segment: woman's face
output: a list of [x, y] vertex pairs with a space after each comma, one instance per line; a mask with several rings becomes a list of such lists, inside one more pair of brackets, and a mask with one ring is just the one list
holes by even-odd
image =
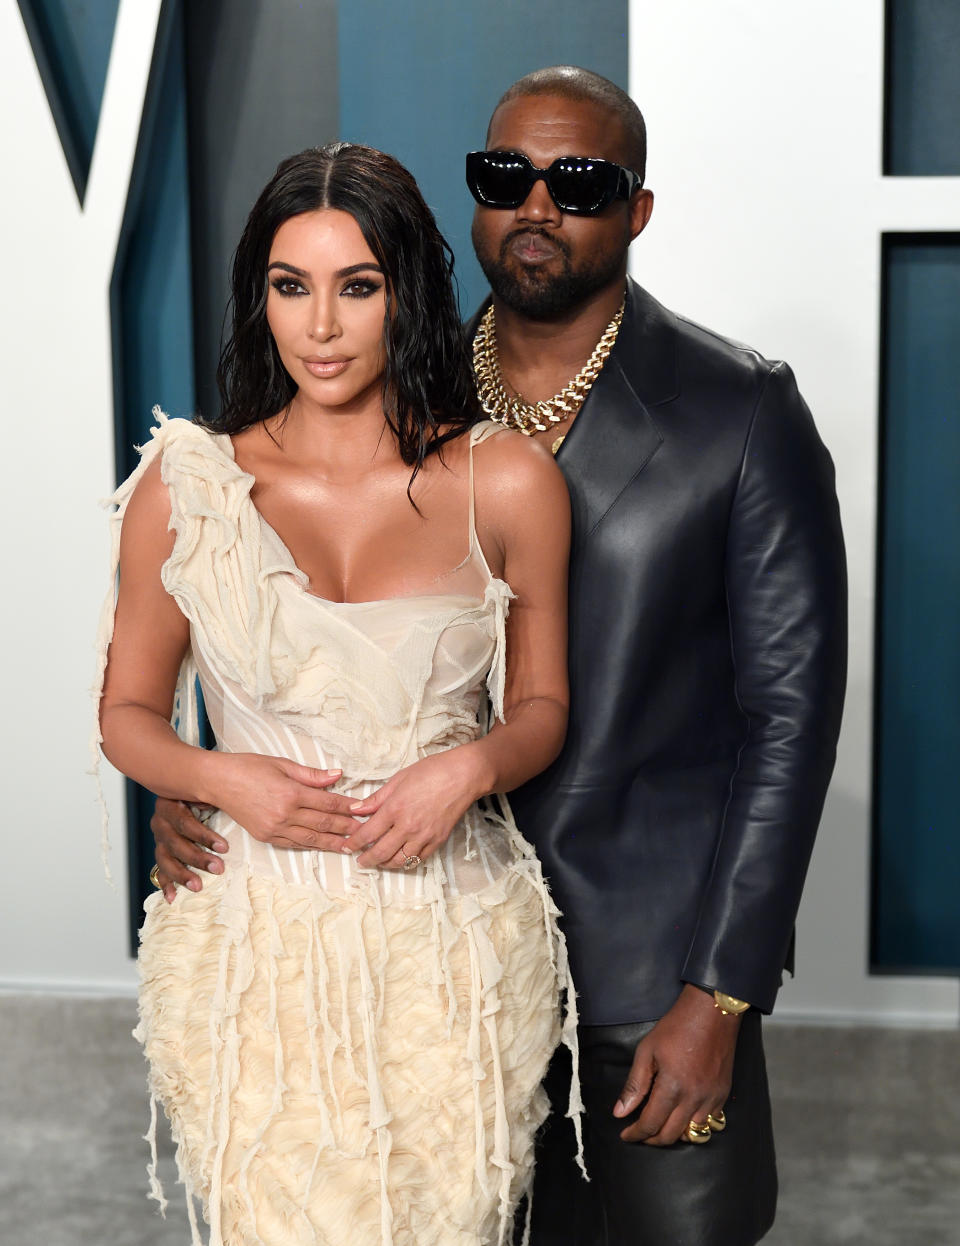
[[383, 335], [386, 304], [385, 277], [354, 219], [348, 213], [333, 209], [322, 209], [291, 217], [276, 231], [268, 258], [267, 320], [282, 361], [302, 396], [320, 406], [350, 410], [381, 402], [381, 381], [386, 361]]

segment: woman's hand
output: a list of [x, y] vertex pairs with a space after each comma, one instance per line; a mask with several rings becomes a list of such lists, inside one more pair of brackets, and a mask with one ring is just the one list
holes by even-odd
[[401, 770], [372, 795], [351, 805], [352, 815], [369, 819], [344, 841], [345, 850], [358, 853], [357, 860], [360, 866], [402, 869], [409, 858], [418, 857], [424, 862], [445, 843], [455, 825], [474, 801], [489, 791], [482, 773], [482, 758], [474, 746], [467, 744], [423, 759]]
[[347, 836], [360, 826], [351, 812], [352, 799], [325, 790], [340, 777], [342, 771], [314, 769], [283, 758], [248, 753], [210, 753], [210, 765], [215, 768], [213, 804], [222, 809], [254, 838], [278, 847], [349, 852]]

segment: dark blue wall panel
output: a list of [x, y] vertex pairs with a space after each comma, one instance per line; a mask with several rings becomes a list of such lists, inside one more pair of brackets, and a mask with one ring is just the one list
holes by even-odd
[[[134, 447], [147, 439], [153, 404], [160, 404], [169, 414], [190, 415], [195, 407], [194, 386], [187, 141], [183, 24], [180, 0], [167, 0], [162, 9], [132, 178], [111, 287], [117, 471], [118, 480], [125, 478], [139, 460]], [[134, 951], [144, 897], [151, 889], [147, 876], [153, 861], [153, 841], [148, 825], [155, 798], [143, 789], [127, 782], [130, 938]]]
[[473, 204], [463, 181], [463, 159], [466, 151], [483, 146], [487, 121], [500, 94], [516, 79], [536, 68], [567, 62], [590, 68], [626, 88], [628, 71], [627, 0], [527, 0], [523, 3], [449, 3], [445, 0], [351, 0], [341, 4], [339, 33], [341, 138], [379, 147], [398, 157], [414, 173], [456, 256], [462, 310], [468, 314], [486, 293], [486, 284], [471, 251], [470, 232]]
[[19, 5], [79, 199], [83, 202], [97, 127], [119, 0], [19, 0]]
[[890, 972], [957, 972], [960, 968], [960, 563], [960, 234], [956, 235], [886, 235], [884, 242], [884, 344], [877, 676], [874, 889], [872, 957], [874, 970]]
[[886, 101], [886, 132], [884, 173], [895, 175], [960, 175], [960, 3], [956, 0], [887, 0], [886, 43], [887, 80]]

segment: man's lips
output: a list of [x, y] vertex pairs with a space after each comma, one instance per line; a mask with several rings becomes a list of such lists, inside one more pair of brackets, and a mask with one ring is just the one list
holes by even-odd
[[315, 376], [322, 378], [330, 378], [338, 375], [346, 369], [351, 360], [345, 357], [326, 357], [313, 356], [303, 358], [302, 362], [308, 371]]
[[513, 235], [507, 242], [507, 250], [516, 257], [526, 263], [543, 263], [555, 257], [560, 249], [555, 242], [541, 234], [531, 233], [525, 231]]

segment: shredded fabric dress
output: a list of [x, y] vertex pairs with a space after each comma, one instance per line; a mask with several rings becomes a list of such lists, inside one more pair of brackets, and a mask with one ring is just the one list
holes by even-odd
[[[151, 1194], [165, 1205], [156, 1172], [155, 1126], [158, 1101], [170, 1118], [195, 1246], [203, 1242], [193, 1200], [201, 1201], [210, 1246], [485, 1246], [510, 1240], [516, 1204], [531, 1182], [534, 1136], [548, 1109], [540, 1081], [560, 1039], [576, 1054], [576, 1017], [563, 938], [536, 857], [518, 832], [506, 803], [470, 807], [440, 851], [411, 872], [360, 868], [351, 855], [281, 849], [258, 841], [220, 810], [210, 824], [230, 844], [221, 876], [206, 876], [200, 894], [180, 887], [171, 906], [158, 891], [148, 899], [141, 937], [139, 1038], [149, 1062], [151, 1098]], [[158, 455], [171, 502], [175, 545], [161, 578], [190, 623], [191, 643], [178, 680], [174, 724], [185, 742], [198, 744], [197, 677], [219, 750], [287, 757], [307, 765], [344, 771], [335, 791], [360, 798], [418, 759], [480, 736], [488, 704], [503, 719], [505, 618], [512, 593], [487, 567], [475, 533], [472, 447], [499, 429], [482, 423], [470, 433], [468, 557], [429, 594], [360, 603], [332, 603], [313, 595], [290, 553], [250, 500], [253, 477], [237, 467], [230, 438], [155, 412], [158, 422], [138, 468], [114, 496], [114, 573], [125, 506], [145, 469]], [[98, 699], [113, 626], [113, 590], [100, 620]], [[579, 1128], [576, 1076], [568, 1110]]]

